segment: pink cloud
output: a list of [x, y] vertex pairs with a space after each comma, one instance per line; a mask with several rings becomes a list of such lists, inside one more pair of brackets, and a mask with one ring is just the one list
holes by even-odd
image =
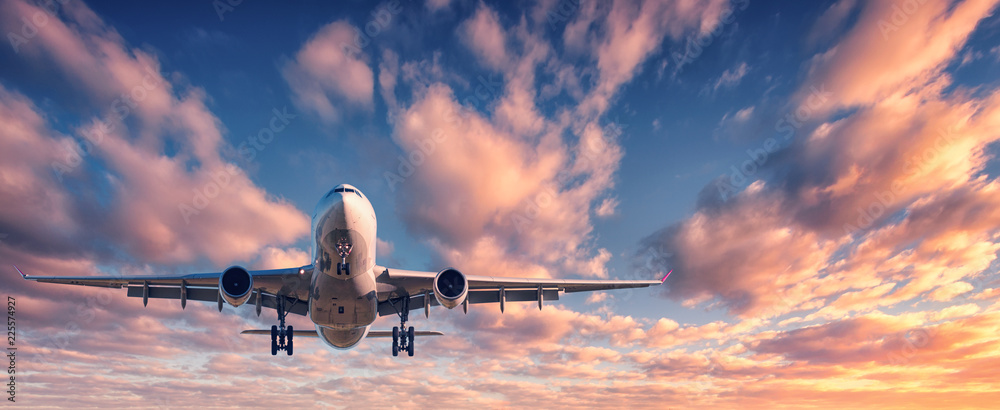
[[[203, 256], [218, 264], [247, 259], [267, 244], [287, 244], [308, 231], [308, 218], [284, 200], [269, 197], [241, 170], [222, 159], [222, 123], [205, 107], [206, 94], [196, 88], [177, 93], [160, 71], [155, 59], [143, 51], [127, 48], [120, 36], [86, 8], [74, 3], [66, 6], [67, 22], [51, 16], [43, 30], [25, 48], [26, 66], [54, 65], [72, 82], [80, 82], [78, 93], [97, 109], [84, 115], [84, 121], [74, 127], [74, 136], [63, 136], [51, 130], [41, 111], [24, 97], [4, 89], [0, 90], [1, 116], [9, 119], [0, 131], [11, 135], [3, 139], [10, 161], [3, 161], [1, 173], [18, 177], [5, 180], [20, 197], [40, 200], [11, 202], [2, 217], [15, 240], [38, 249], [46, 246], [32, 239], [73, 247], [75, 252], [93, 252], [97, 237], [148, 261], [166, 263], [187, 262]], [[43, 11], [19, 1], [4, 5], [25, 19]], [[179, 152], [173, 156], [162, 155], [157, 148], [168, 141], [176, 142]], [[90, 193], [107, 189], [112, 197], [105, 205]], [[74, 195], [64, 188], [67, 183], [78, 185]], [[93, 167], [95, 159], [105, 166]]]
[[349, 106], [358, 106], [370, 110], [373, 104], [374, 82], [374, 72], [364, 60], [364, 48], [368, 43], [358, 43], [359, 38], [369, 40], [367, 36], [357, 36], [357, 29], [345, 21], [336, 21], [323, 27], [308, 40], [297, 53], [295, 59], [284, 66], [282, 72], [293, 92], [297, 104], [300, 109], [313, 112], [326, 122], [338, 121]]
[[[809, 77], [799, 95], [804, 100], [810, 86], [821, 86], [834, 91], [835, 98], [824, 105], [830, 109], [847, 106], [872, 104], [901, 89], [915, 89], [932, 84], [939, 71], [952, 59], [982, 19], [989, 15], [997, 4], [997, 0], [970, 0], [955, 4], [947, 1], [933, 1], [921, 2], [911, 11], [904, 11], [892, 2], [864, 3], [857, 20], [846, 35], [834, 46], [814, 57], [809, 69]], [[825, 19], [820, 24], [827, 24]]]
[[500, 23], [498, 14], [484, 3], [480, 3], [474, 15], [459, 28], [462, 40], [477, 56], [484, 65], [497, 70], [501, 70], [511, 63], [505, 44], [505, 33]]

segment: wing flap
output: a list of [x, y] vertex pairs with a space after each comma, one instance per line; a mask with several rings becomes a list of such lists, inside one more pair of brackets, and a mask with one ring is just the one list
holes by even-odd
[[[468, 304], [499, 303], [500, 299], [499, 290], [470, 290], [468, 296]], [[507, 302], [526, 302], [533, 301], [537, 302], [538, 298], [537, 288], [530, 290], [505, 290], [505, 298]], [[394, 305], [388, 301], [381, 301], [378, 306], [378, 312], [379, 316], [395, 315], [400, 307], [398, 302]], [[411, 297], [409, 303], [410, 311], [424, 309], [424, 294], [416, 295]], [[543, 300], [547, 302], [559, 300], [559, 291], [555, 289], [543, 289]], [[429, 299], [430, 306], [439, 306], [437, 300], [431, 292]]]
[[[219, 297], [219, 292], [217, 288], [192, 287], [188, 287], [187, 292], [187, 299], [191, 300], [213, 302], [217, 302]], [[148, 298], [153, 299], [180, 299], [180, 287], [150, 286]], [[305, 316], [308, 315], [308, 302], [299, 299], [287, 297], [290, 301], [286, 305], [289, 313]], [[262, 307], [277, 309], [277, 297], [266, 293], [262, 295]], [[128, 286], [127, 297], [143, 297], [143, 286]], [[257, 295], [256, 292], [251, 295], [246, 304], [252, 306], [256, 304], [256, 299]]]

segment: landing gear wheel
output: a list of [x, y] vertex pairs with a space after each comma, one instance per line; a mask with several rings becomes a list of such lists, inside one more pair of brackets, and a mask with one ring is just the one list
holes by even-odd
[[276, 356], [278, 348], [277, 337], [278, 333], [278, 329], [276, 325], [272, 325], [271, 330], [271, 354]]
[[337, 275], [339, 275], [343, 274], [349, 276], [350, 276], [351, 272], [350, 267], [350, 263], [344, 262], [346, 263], [338, 263], [337, 266]]
[[408, 356], [412, 357], [414, 354], [414, 327], [409, 327], [407, 331], [407, 335], [406, 336], [408, 341], [407, 346], [407, 350]]
[[286, 331], [287, 337], [287, 343], [285, 348], [287, 355], [291, 356], [293, 353], [293, 334], [294, 336], [293, 326], [288, 326]]
[[394, 357], [398, 356], [399, 351], [399, 347], [398, 342], [394, 340], [392, 346], [392, 354]]

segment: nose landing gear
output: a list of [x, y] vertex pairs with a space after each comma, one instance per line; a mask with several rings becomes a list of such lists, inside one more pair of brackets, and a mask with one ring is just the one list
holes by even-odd
[[350, 267], [350, 263], [347, 262], [346, 259], [350, 254], [353, 248], [352, 244], [348, 240], [347, 238], [341, 238], [336, 246], [338, 253], [341, 258], [341, 262], [337, 264], [337, 275], [342, 275], [350, 276], [351, 272]]

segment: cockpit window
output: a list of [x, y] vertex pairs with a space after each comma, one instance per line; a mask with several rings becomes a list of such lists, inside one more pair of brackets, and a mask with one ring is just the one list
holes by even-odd
[[334, 189], [327, 194], [326, 197], [328, 197], [334, 193], [337, 192], [345, 193], [348, 192], [354, 193], [359, 196], [359, 197], [364, 198], [364, 196], [360, 191], [353, 188], [348, 188], [340, 187]]

